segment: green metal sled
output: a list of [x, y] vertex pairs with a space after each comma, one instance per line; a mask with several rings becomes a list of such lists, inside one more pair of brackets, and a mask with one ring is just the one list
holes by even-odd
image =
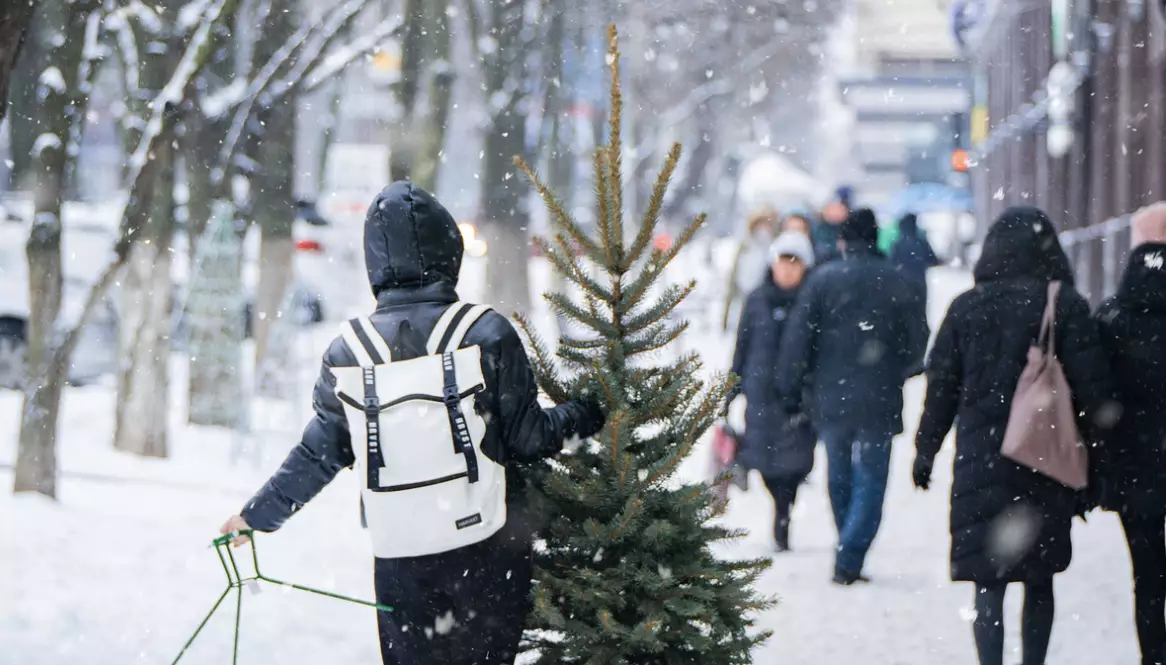
[[[241, 615], [242, 589], [245, 584], [264, 582], [284, 587], [308, 592], [389, 612], [394, 611], [391, 607], [322, 590], [283, 581], [263, 575], [260, 570], [255, 542], [255, 534], [249, 530], [227, 533], [212, 541], [212, 545], [215, 549], [227, 578], [227, 586], [171, 664], [176, 665], [192, 644], [213, 615], [232, 591], [236, 591], [236, 610], [232, 664], [237, 665], [238, 661], [239, 632]], [[246, 577], [242, 575], [230, 546], [233, 540], [241, 536], [249, 536], [251, 540], [252, 558], [254, 574]]]

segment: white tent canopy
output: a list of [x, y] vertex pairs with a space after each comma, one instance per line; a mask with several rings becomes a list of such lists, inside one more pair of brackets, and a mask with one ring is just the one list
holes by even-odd
[[813, 177], [793, 164], [786, 158], [776, 153], [769, 152], [760, 155], [750, 160], [743, 169], [738, 188], [740, 209], [748, 213], [767, 207], [773, 208], [782, 213], [795, 209], [816, 208], [825, 203], [829, 195], [829, 189]]

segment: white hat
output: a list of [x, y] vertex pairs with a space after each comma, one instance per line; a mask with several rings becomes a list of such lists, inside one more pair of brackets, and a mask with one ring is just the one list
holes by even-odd
[[769, 247], [769, 258], [771, 263], [782, 256], [791, 256], [801, 261], [808, 268], [815, 264], [813, 247], [809, 239], [804, 233], [796, 231], [787, 231], [780, 234]]

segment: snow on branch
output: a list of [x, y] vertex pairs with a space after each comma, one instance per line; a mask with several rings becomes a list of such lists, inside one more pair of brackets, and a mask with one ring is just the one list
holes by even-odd
[[402, 26], [402, 22], [396, 18], [384, 20], [375, 28], [367, 34], [355, 40], [349, 45], [324, 61], [321, 66], [313, 70], [300, 89], [301, 92], [309, 93], [314, 91], [337, 75], [341, 73], [356, 60], [375, 51], [385, 39], [398, 33]]
[[240, 0], [213, 0], [207, 7], [168, 83], [150, 104], [151, 114], [134, 153], [129, 162], [128, 185], [128, 196], [122, 212], [119, 237], [114, 247], [114, 256], [90, 288], [77, 321], [64, 337], [61, 348], [62, 357], [68, 358], [78, 343], [82, 331], [99, 303], [120, 272], [141, 229], [150, 201], [148, 194], [154, 184], [157, 169], [149, 167], [153, 161], [147, 157], [160, 147], [163, 141], [170, 140], [175, 119], [175, 111], [185, 95], [193, 89], [192, 83], [209, 58], [213, 48], [212, 31], [223, 21], [229, 20], [237, 11]]
[[[232, 122], [221, 148], [214, 182], [218, 185], [229, 181], [238, 153], [242, 146], [246, 127], [257, 103], [268, 108], [293, 91], [311, 92], [331, 77], [341, 72], [359, 57], [373, 50], [387, 37], [398, 31], [403, 23], [400, 18], [385, 19], [372, 30], [329, 57], [327, 51], [340, 34], [351, 24], [362, 9], [370, 4], [373, 0], [351, 0], [330, 16], [323, 28], [313, 34], [305, 34], [302, 28], [276, 52], [252, 82], [234, 112]], [[284, 77], [275, 81], [275, 75], [294, 59], [295, 63]]]
[[[78, 67], [76, 87], [74, 91], [76, 108], [87, 108], [89, 98], [100, 70], [100, 64], [105, 54], [105, 49], [100, 42], [105, 11], [99, 8], [89, 13], [86, 20], [82, 57]], [[86, 121], [83, 116], [74, 117], [70, 125], [66, 154], [74, 158], [79, 152]], [[73, 166], [72, 159], [69, 164]]]
[[105, 21], [106, 28], [116, 33], [117, 49], [121, 56], [125, 94], [132, 97], [138, 92], [139, 88], [138, 68], [139, 58], [136, 39], [131, 22], [125, 17], [125, 8], [121, 8], [109, 14]]

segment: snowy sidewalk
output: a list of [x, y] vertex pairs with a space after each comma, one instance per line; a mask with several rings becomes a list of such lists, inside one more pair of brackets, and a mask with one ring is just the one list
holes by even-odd
[[[0, 393], [0, 665], [113, 665], [169, 663], [223, 588], [222, 570], [208, 545], [220, 523], [244, 501], [294, 444], [301, 423], [257, 466], [229, 464], [230, 440], [221, 434], [185, 427], [175, 414], [173, 458], [165, 461], [140, 460], [111, 451], [112, 397], [108, 388], [68, 389], [62, 424], [60, 503], [9, 494], [17, 430], [18, 396]], [[947, 492], [950, 481], [951, 447], [938, 460], [934, 489], [925, 495], [912, 489], [909, 476], [913, 444], [909, 432], [897, 440], [883, 527], [867, 565], [873, 584], [842, 589], [830, 585], [834, 532], [826, 497], [823, 459], [800, 496], [792, 534], [795, 551], [778, 557], [762, 588], [781, 602], [761, 619], [776, 635], [755, 654], [758, 665], [972, 665], [976, 662], [970, 632], [971, 587], [947, 581]], [[1095, 512], [1087, 524], [1076, 523], [1074, 565], [1057, 580], [1058, 602], [1050, 665], [1132, 665], [1137, 662], [1128, 558], [1117, 519]], [[271, 589], [244, 599], [240, 664], [379, 664], [373, 612], [303, 593]], [[359, 523], [354, 476], [344, 473], [279, 533], [259, 538], [265, 573], [363, 598], [371, 595], [371, 553]], [[733, 496], [728, 522], [755, 532], [731, 549], [741, 555], [767, 555], [772, 505], [761, 488]], [[230, 661], [231, 608], [223, 608], [182, 663], [220, 665]], [[969, 283], [962, 272], [937, 271], [932, 282], [933, 327], [951, 297]], [[908, 385], [906, 423], [913, 430], [921, 408], [923, 381]], [[721, 357], [708, 357], [709, 364], [727, 363], [729, 339], [702, 340], [695, 348], [721, 350]], [[698, 450], [685, 472], [699, 475], [706, 461]], [[1017, 625], [1019, 594], [1010, 598], [1009, 627]], [[1013, 628], [1008, 649], [1018, 646]]]

